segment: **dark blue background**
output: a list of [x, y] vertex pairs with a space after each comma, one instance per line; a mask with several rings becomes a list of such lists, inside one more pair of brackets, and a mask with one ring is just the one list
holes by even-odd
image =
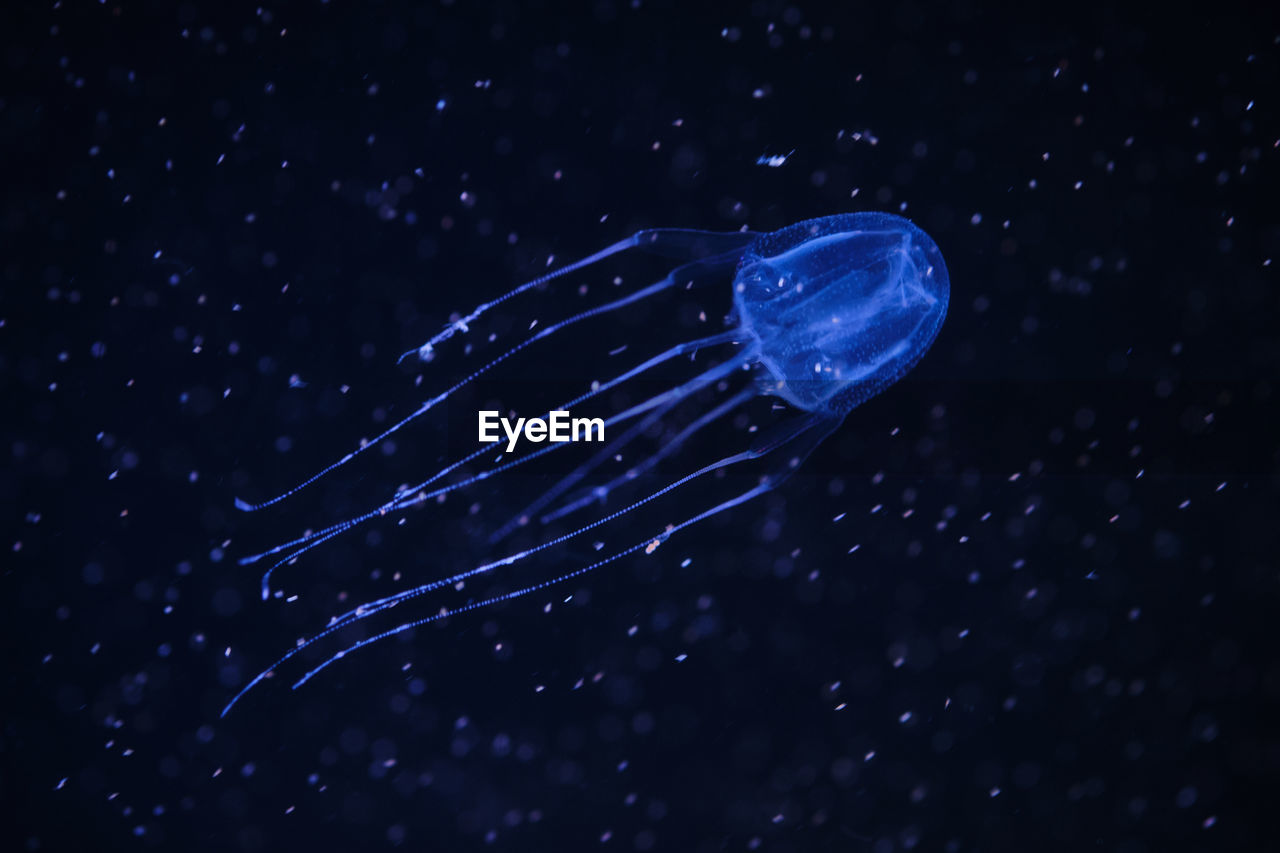
[[[1273, 651], [1280, 444], [1277, 440], [1277, 17], [1222, 2], [1185, 12], [972, 4], [400, 3], [253, 5], [65, 2], [6, 10], [0, 78], [0, 359], [4, 689], [0, 782], [5, 849], [821, 850], [1264, 849], [1275, 831], [1262, 809], [1280, 771], [1280, 669]], [[514, 372], [276, 511], [239, 515], [232, 497], [262, 498], [315, 472], [481, 359], [458, 346], [431, 365], [396, 368], [394, 359], [480, 300], [647, 226], [770, 230], [810, 217], [858, 210], [903, 212], [936, 238], [951, 268], [952, 311], [932, 351], [910, 376], [860, 408], [779, 492], [561, 589], [443, 622], [345, 661], [296, 693], [276, 678], [220, 722], [217, 711], [246, 679], [346, 605], [483, 561], [483, 533], [518, 509], [519, 479], [335, 542], [280, 574], [295, 603], [258, 601], [258, 571], [234, 559], [360, 509], [471, 447], [475, 399], [562, 388], [625, 342], [632, 357], [719, 327], [730, 289], [681, 295], [609, 320], [511, 367]], [[576, 284], [662, 274], [653, 259], [625, 260], [493, 312], [498, 345], [577, 307]], [[711, 461], [727, 447], [713, 436], [663, 468], [671, 475]], [[543, 576], [591, 558], [590, 545], [573, 545], [541, 566]], [[705, 505], [682, 491], [653, 520], [675, 522]], [[606, 537], [619, 547], [653, 529], [627, 522]], [[780, 418], [759, 400], [753, 418]]]

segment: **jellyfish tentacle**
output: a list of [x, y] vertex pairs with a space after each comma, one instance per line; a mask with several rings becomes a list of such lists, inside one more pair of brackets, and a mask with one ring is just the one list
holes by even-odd
[[[365, 647], [413, 629], [453, 616], [523, 597], [586, 574], [642, 550], [649, 553], [677, 532], [749, 501], [774, 489], [794, 467], [788, 464], [787, 471], [780, 476], [772, 475], [764, 477], [757, 485], [677, 523], [669, 526], [655, 536], [651, 536], [598, 561], [552, 578], [511, 591], [449, 609], [445, 609], [421, 618], [408, 621], [353, 643], [335, 653], [307, 672], [292, 685], [292, 689], [298, 689], [331, 665]], [[646, 502], [677, 488], [695, 477], [746, 459], [758, 458], [808, 433], [811, 437], [805, 443], [804, 457], [842, 421], [823, 414], [816, 414], [802, 419], [772, 441], [755, 445], [749, 450], [725, 458], [673, 483], [645, 499]], [[609, 517], [609, 521], [638, 506], [638, 502]], [[824, 428], [809, 432], [820, 425]]]
[[693, 479], [747, 459], [755, 458], [759, 453], [753, 450], [747, 450], [713, 463], [674, 482], [630, 506], [566, 534], [533, 547], [448, 577], [435, 580], [361, 605], [333, 619], [323, 630], [296, 645], [269, 667], [260, 673], [235, 695], [222, 712], [222, 717], [250, 690], [266, 678], [276, 669], [310, 646], [353, 622], [362, 620], [402, 602], [514, 563], [596, 528], [637, 507], [656, 499]]
[[[740, 254], [739, 249], [683, 264], [670, 272], [666, 277], [625, 296], [582, 311], [548, 325], [478, 368], [442, 392], [425, 401], [415, 410], [377, 435], [288, 490], [261, 502], [251, 503], [236, 496], [234, 503], [237, 509], [246, 512], [255, 512], [272, 506], [291, 497], [380, 443], [446, 400], [456, 392], [535, 343], [579, 322], [621, 309], [675, 286], [695, 273], [702, 273], [714, 270], [735, 262]], [[713, 236], [724, 237], [714, 232], [704, 232]]]
[[459, 390], [537, 341], [544, 339], [551, 334], [577, 322], [626, 306], [670, 287], [676, 282], [669, 278], [650, 285], [632, 294], [572, 316], [544, 328], [482, 366], [442, 392], [425, 401], [415, 410], [370, 440], [361, 443], [361, 445], [292, 488], [270, 499], [256, 503], [250, 503], [237, 497], [235, 503], [237, 509], [248, 512], [259, 511], [289, 498], [381, 442], [443, 402]]
[[[254, 555], [239, 558], [239, 565], [246, 566], [268, 557], [325, 537], [330, 533], [341, 532], [366, 521], [423, 500], [452, 492], [511, 467], [511, 462], [454, 484], [445, 491], [432, 492], [423, 497], [418, 492], [462, 466], [493, 450], [488, 447], [482, 447], [453, 462], [421, 482], [399, 490], [391, 500], [363, 514], [280, 544]], [[585, 393], [559, 405], [558, 409], [569, 409], [603, 393], [671, 359], [698, 350], [727, 343], [735, 343], [740, 336], [731, 329], [711, 336], [681, 343], [602, 383]], [[517, 462], [529, 461], [559, 448], [563, 444], [551, 444], [520, 458]], [[603, 421], [606, 427], [611, 427], [640, 413], [632, 410]], [[285, 562], [298, 555], [283, 558]]]
[[[264, 572], [261, 582], [261, 595], [264, 600], [269, 599], [271, 578], [277, 569], [327, 541], [365, 522], [462, 489], [566, 446], [562, 444], [551, 444], [511, 461], [500, 464], [457, 482], [424, 492], [429, 485], [492, 449], [483, 447], [446, 466], [420, 483], [399, 491], [392, 499], [369, 511], [278, 545], [266, 551], [239, 559], [240, 565], [249, 565], [267, 557], [284, 554]], [[736, 342], [739, 336], [733, 329], [700, 339], [679, 344], [657, 355], [563, 404], [559, 409], [570, 409], [672, 358], [712, 346]], [[750, 348], [660, 397], [667, 397], [672, 404], [754, 359], [754, 349]], [[652, 399], [604, 420], [606, 428], [633, 418], [651, 408]]]
[[489, 537], [489, 545], [495, 545], [504, 540], [535, 513], [570, 489], [607, 460], [614, 456], [638, 437], [646, 432], [677, 405], [678, 401], [672, 400], [651, 411], [647, 415], [625, 430], [623, 434], [610, 440], [605, 446], [555, 484], [513, 517]]
[[540, 517], [540, 523], [546, 524], [570, 514], [593, 503], [603, 501], [606, 496], [620, 485], [635, 479], [653, 468], [657, 463], [678, 451], [686, 441], [708, 425], [716, 421], [756, 395], [757, 391], [753, 388], [745, 388], [699, 417], [670, 439], [663, 442], [659, 449], [602, 486], [586, 487], [562, 505]]
[[416, 354], [422, 362], [429, 360], [435, 347], [451, 338], [456, 333], [469, 331], [469, 327], [490, 309], [529, 290], [596, 263], [635, 246], [637, 240], [643, 232], [638, 232], [595, 253], [517, 286], [491, 301], [481, 303], [465, 316], [445, 325], [443, 329], [419, 347], [405, 351], [397, 360], [397, 364]]
[[[496, 544], [504, 539], [520, 525], [520, 519], [531, 515], [561, 495], [627, 445], [688, 395], [737, 368], [741, 364], [733, 364], [726, 372], [716, 368], [710, 377], [705, 373], [694, 379], [689, 388], [676, 388], [670, 395], [661, 395], [661, 403], [649, 400], [605, 421], [606, 428], [645, 411], [650, 411], [646, 417], [595, 454], [586, 462], [567, 475], [497, 531], [490, 536], [489, 544]], [[681, 346], [689, 352], [705, 347], [712, 337]], [[665, 445], [667, 455], [679, 447], [678, 443], [692, 434], [685, 431], [672, 443]], [[723, 413], [718, 407], [714, 416], [699, 418], [698, 424], [703, 425]], [[744, 400], [756, 394], [751, 389], [739, 392]], [[735, 330], [724, 334], [735, 343], [739, 338]], [[744, 352], [745, 363], [749, 363], [755, 358]], [[576, 405], [575, 401], [562, 407], [566, 409]], [[715, 342], [729, 342], [723, 339]]]
[[[637, 501], [594, 522], [535, 547], [484, 565], [367, 603], [332, 620], [328, 626], [310, 638], [300, 642], [248, 682], [224, 707], [220, 715], [224, 718], [245, 695], [299, 653], [342, 628], [403, 602], [467, 579], [519, 561], [612, 521], [683, 486], [692, 480], [743, 461], [759, 458], [807, 433], [816, 425], [826, 423], [829, 427], [808, 444], [810, 449], [839, 423], [830, 424], [830, 418], [812, 415], [764, 441], [757, 441], [751, 448], [723, 458], [677, 480]], [[359, 649], [408, 630], [455, 615], [524, 596], [582, 575], [643, 549], [651, 550], [655, 543], [663, 543], [676, 532], [747, 501], [775, 487], [781, 478], [768, 475], [756, 486], [676, 524], [668, 526], [661, 532], [589, 565], [513, 591], [449, 609], [443, 609], [426, 617], [408, 622], [351, 644], [328, 658], [307, 673], [292, 686], [297, 689], [330, 665]]]
[[595, 253], [519, 285], [492, 300], [480, 304], [465, 316], [448, 324], [424, 344], [401, 355], [397, 364], [414, 355], [425, 361], [430, 359], [435, 348], [459, 332], [465, 332], [490, 309], [541, 285], [546, 284], [632, 248], [636, 248], [664, 256], [695, 260], [702, 256], [732, 256], [735, 260], [744, 248], [757, 236], [754, 232], [717, 232], [686, 229], [661, 228], [642, 230]]

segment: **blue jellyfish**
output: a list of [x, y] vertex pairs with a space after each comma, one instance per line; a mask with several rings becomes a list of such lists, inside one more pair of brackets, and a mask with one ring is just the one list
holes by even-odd
[[[625, 524], [624, 516], [696, 480], [750, 460], [778, 457], [752, 487], [635, 540], [624, 548], [556, 576], [490, 597], [418, 615], [346, 645], [295, 680], [295, 689], [352, 652], [431, 622], [520, 597], [588, 573], [639, 552], [650, 552], [680, 531], [774, 489], [856, 407], [900, 378], [925, 355], [944, 321], [949, 299], [949, 276], [939, 248], [927, 234], [905, 218], [886, 213], [862, 212], [807, 220], [770, 233], [648, 229], [485, 302], [400, 358], [431, 360], [450, 338], [466, 333], [485, 313], [523, 294], [627, 250], [639, 249], [681, 262], [661, 280], [546, 326], [421, 404], [406, 417], [297, 486], [270, 500], [254, 504], [236, 499], [238, 509], [256, 512], [286, 499], [413, 422], [492, 369], [573, 324], [623, 309], [666, 289], [732, 277], [733, 305], [725, 331], [676, 345], [581, 393], [552, 411], [567, 411], [678, 357], [725, 346], [736, 347], [731, 355], [693, 378], [656, 393], [603, 420], [612, 437], [489, 538], [493, 547], [534, 516], [547, 523], [606, 500], [622, 484], [638, 482], [700, 430], [762, 394], [780, 399], [798, 412], [743, 448], [651, 488], [641, 496], [577, 528], [462, 571], [363, 604], [331, 619], [326, 627], [294, 647], [244, 685], [222, 711], [223, 717], [251, 690], [302, 651], [353, 624], [480, 575], [497, 572], [593, 530]], [[412, 486], [402, 487], [380, 506], [241, 560], [242, 565], [271, 560], [261, 580], [262, 597], [270, 596], [273, 571], [323, 543], [368, 522], [473, 486], [574, 443], [548, 443], [514, 457], [485, 444]], [[598, 483], [591, 479], [607, 461], [683, 401], [739, 372], [751, 373], [752, 382], [696, 418], [624, 474]], [[481, 470], [449, 482], [448, 475], [475, 462]]]

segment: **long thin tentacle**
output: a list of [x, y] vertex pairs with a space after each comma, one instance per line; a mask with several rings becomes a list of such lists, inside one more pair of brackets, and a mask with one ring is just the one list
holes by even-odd
[[[482, 447], [466, 456], [447, 465], [418, 484], [398, 490], [391, 500], [367, 513], [329, 527], [280, 544], [266, 551], [239, 559], [240, 565], [248, 565], [301, 544], [311, 541], [328, 533], [384, 514], [397, 506], [404, 497], [417, 492], [462, 466], [492, 451], [490, 447]], [[736, 342], [740, 335], [733, 331], [726, 331], [700, 339], [679, 344], [604, 382], [597, 384], [590, 390], [558, 406], [556, 410], [567, 410], [591, 399], [675, 357], [720, 344]], [[551, 415], [549, 410], [543, 417]]]
[[446, 618], [518, 598], [579, 577], [644, 549], [651, 551], [677, 531], [757, 497], [773, 488], [772, 483], [766, 480], [757, 486], [644, 540], [600, 560], [552, 579], [545, 580], [513, 591], [463, 605], [451, 610], [444, 609], [428, 616], [401, 624], [359, 641], [332, 655], [298, 679], [291, 687], [296, 690], [334, 663], [363, 648], [402, 633]]
[[613, 490], [623, 483], [633, 480], [654, 467], [662, 460], [679, 451], [685, 442], [699, 431], [735, 409], [757, 394], [756, 388], [745, 388], [692, 422], [669, 440], [664, 441], [658, 449], [624, 472], [603, 485], [585, 489], [584, 493], [542, 516], [540, 522], [545, 524], [563, 517], [592, 503], [603, 501]]
[[[443, 392], [429, 399], [404, 418], [292, 488], [265, 501], [253, 503], [235, 497], [235, 506], [242, 511], [250, 512], [267, 508], [292, 496], [381, 442], [447, 399], [460, 389], [534, 343], [581, 321], [620, 309], [686, 281], [694, 276], [733, 264], [740, 257], [743, 247], [755, 236], [747, 232], [726, 233], [687, 231], [676, 229], [655, 229], [641, 232], [583, 260], [519, 286], [501, 297], [477, 308], [466, 320], [473, 321], [490, 308], [537, 285], [579, 269], [626, 248], [637, 246], [653, 251], [689, 255], [696, 254], [695, 247], [708, 244], [707, 256], [678, 266], [663, 279], [625, 296], [580, 312], [547, 326], [479, 368]], [[455, 328], [465, 330], [467, 323], [459, 320], [423, 346], [429, 348], [453, 335]]]
[[[748, 501], [775, 488], [824, 437], [839, 423], [820, 415], [811, 415], [777, 438], [722, 460], [683, 478], [645, 499], [650, 500], [682, 485], [697, 476], [744, 459], [757, 458], [807, 433], [812, 436], [799, 456], [788, 460], [780, 474], [766, 477], [756, 486], [676, 524], [667, 526], [659, 533], [589, 565], [525, 587], [451, 609], [442, 609], [436, 613], [404, 623], [354, 643], [334, 654], [306, 673], [291, 686], [298, 689], [329, 666], [353, 652], [396, 635], [446, 618], [518, 598], [581, 576], [643, 549], [649, 554], [679, 531]], [[825, 425], [826, 429], [812, 431], [818, 425]], [[638, 503], [619, 511], [623, 513], [635, 507]]]
[[[369, 511], [281, 544], [263, 552], [239, 559], [243, 566], [267, 557], [285, 553], [264, 572], [261, 583], [262, 596], [265, 600], [270, 595], [270, 580], [276, 569], [329, 540], [367, 521], [462, 489], [562, 448], [565, 444], [551, 444], [513, 460], [500, 464], [457, 482], [428, 491], [427, 487], [452, 471], [485, 453], [492, 452], [490, 448], [481, 448], [442, 469], [415, 486], [401, 490], [389, 501]], [[681, 385], [653, 397], [605, 420], [606, 428], [628, 420], [651, 409], [683, 399], [755, 359], [754, 347], [749, 349]], [[702, 347], [732, 342], [738, 337], [734, 331], [728, 331], [696, 341], [680, 344], [566, 403], [560, 408], [568, 409], [608, 390], [666, 360]]]
[[573, 487], [590, 473], [616, 455], [638, 437], [646, 432], [677, 405], [678, 401], [672, 400], [655, 409], [625, 430], [622, 435], [610, 440], [605, 446], [543, 493], [489, 537], [489, 545], [496, 545], [528, 521], [531, 516]]
[[[369, 603], [336, 619], [322, 631], [295, 646], [246, 684], [225, 706], [220, 716], [225, 717], [239, 700], [282, 665], [310, 646], [346, 626], [402, 602], [519, 560], [595, 528], [679, 488], [694, 479], [745, 460], [758, 458], [808, 432], [827, 420], [812, 414], [785, 431], [746, 450], [717, 461], [677, 480], [611, 515], [527, 551]], [[745, 502], [774, 487], [783, 477], [766, 477], [759, 485], [677, 524], [666, 527], [663, 531], [599, 561], [556, 577], [510, 592], [410, 621], [352, 644], [335, 654], [307, 673], [293, 685], [295, 689], [347, 654], [400, 633], [444, 618], [523, 596], [582, 575], [643, 549], [651, 550], [664, 542], [674, 533], [718, 513]], [[783, 476], [797, 464], [794, 460], [783, 469]]]
[[592, 265], [631, 248], [638, 248], [660, 254], [693, 259], [701, 250], [704, 255], [737, 257], [745, 246], [758, 235], [752, 232], [714, 232], [685, 229], [648, 229], [640, 231], [593, 254], [517, 286], [496, 298], [480, 304], [464, 317], [450, 323], [424, 344], [401, 355], [400, 362], [415, 354], [424, 361], [430, 359], [435, 348], [459, 332], [464, 332], [488, 310], [532, 289]]
[[583, 311], [545, 327], [483, 365], [440, 393], [422, 403], [417, 409], [379, 434], [295, 486], [274, 497], [259, 503], [249, 503], [237, 497], [234, 503], [239, 510], [249, 512], [264, 509], [289, 498], [381, 442], [446, 400], [455, 393], [492, 369], [536, 342], [580, 321], [624, 307], [673, 286], [678, 279], [670, 276], [624, 297]]

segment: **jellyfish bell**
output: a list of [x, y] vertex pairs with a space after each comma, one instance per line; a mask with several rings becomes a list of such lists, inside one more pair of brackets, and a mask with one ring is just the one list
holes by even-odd
[[890, 214], [858, 213], [802, 222], [760, 237], [747, 248], [735, 280], [733, 321], [752, 338], [764, 370], [760, 379], [762, 388], [807, 412], [826, 408], [842, 415], [884, 389], [906, 373], [929, 349], [940, 328], [948, 306], [949, 280], [940, 250], [931, 238], [908, 220]]

